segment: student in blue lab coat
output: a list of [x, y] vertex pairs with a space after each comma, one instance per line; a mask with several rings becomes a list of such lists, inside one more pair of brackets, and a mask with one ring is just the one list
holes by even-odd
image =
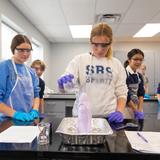
[[125, 61], [124, 65], [126, 69], [127, 78], [126, 81], [128, 88], [127, 104], [128, 106], [126, 109], [126, 116], [127, 118], [144, 119], [143, 106], [143, 99], [145, 91], [144, 90], [144, 84], [142, 75], [138, 72], [138, 70], [141, 65], [144, 58], [144, 53], [139, 49], [133, 49], [127, 53], [129, 54], [127, 55], [128, 59], [129, 60]]
[[24, 35], [18, 34], [13, 39], [11, 45], [11, 50], [13, 54], [13, 56], [11, 59], [3, 61], [0, 64], [0, 112], [1, 116], [6, 117], [6, 116], [11, 117], [17, 120], [25, 121], [29, 121], [33, 120], [39, 116], [38, 108], [39, 106], [39, 89], [38, 85], [39, 83], [38, 78], [34, 70], [28, 67], [24, 64], [28, 59], [31, 55], [32, 47], [30, 40]]

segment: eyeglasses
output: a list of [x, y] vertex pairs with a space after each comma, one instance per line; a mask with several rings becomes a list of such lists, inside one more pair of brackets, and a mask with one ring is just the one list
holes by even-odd
[[99, 47], [104, 48], [105, 48], [109, 46], [111, 43], [112, 42], [106, 43], [97, 43], [91, 42], [91, 44], [95, 47], [101, 46]]
[[29, 53], [33, 50], [32, 49], [24, 48], [15, 48], [18, 52], [19, 53], [24, 53], [25, 52]]
[[133, 61], [139, 61], [141, 62], [145, 59], [136, 58], [132, 58]]

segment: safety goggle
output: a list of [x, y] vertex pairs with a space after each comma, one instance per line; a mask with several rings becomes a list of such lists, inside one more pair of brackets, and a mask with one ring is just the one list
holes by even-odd
[[33, 50], [32, 49], [24, 48], [16, 48], [14, 49], [18, 51], [18, 53], [24, 53], [25, 52], [29, 53]]
[[108, 47], [111, 43], [112, 42], [106, 43], [97, 43], [91, 42], [91, 44], [95, 47], [99, 47], [104, 48]]
[[137, 62], [138, 61], [142, 62], [143, 61], [145, 60], [141, 58], [131, 58], [132, 60]]

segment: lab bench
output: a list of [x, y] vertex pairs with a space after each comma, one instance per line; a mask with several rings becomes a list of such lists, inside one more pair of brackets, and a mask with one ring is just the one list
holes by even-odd
[[[59, 134], [55, 133], [55, 131], [61, 122], [62, 118], [58, 118], [54, 116], [46, 116], [43, 121], [52, 123], [52, 134], [50, 134], [50, 143], [46, 145], [38, 145], [36, 139], [31, 143], [0, 143], [0, 159], [11, 160], [9, 159], [16, 160], [72, 160], [79, 160], [83, 159], [86, 160], [90, 159], [95, 160], [120, 160], [118, 159], [125, 160], [133, 160], [137, 159], [150, 160], [160, 159], [160, 154], [144, 153], [137, 152], [131, 148], [130, 144], [124, 132], [124, 130], [116, 131], [111, 135], [108, 136], [105, 143], [100, 145], [89, 145], [85, 146], [81, 145], [82, 146], [76, 145], [65, 145], [62, 140], [62, 138]], [[153, 120], [145, 119], [147, 120], [134, 122], [138, 124], [138, 130], [149, 131], [155, 131], [160, 132], [160, 120]], [[10, 126], [15, 125], [12, 119], [1, 121], [0, 126], [0, 132], [6, 129]], [[128, 122], [132, 122], [134, 121], [129, 119], [124, 121], [124, 123]], [[35, 121], [34, 123], [29, 125], [35, 125]]]
[[[44, 99], [45, 103], [45, 114], [48, 115], [53, 115], [59, 117], [68, 117], [72, 116], [72, 109], [76, 98], [75, 94], [60, 94], [57, 93], [53, 94], [45, 95]], [[150, 99], [145, 99], [144, 102], [143, 107], [145, 115], [145, 119], [155, 119], [157, 118], [158, 106], [157, 100], [156, 98], [152, 98]]]

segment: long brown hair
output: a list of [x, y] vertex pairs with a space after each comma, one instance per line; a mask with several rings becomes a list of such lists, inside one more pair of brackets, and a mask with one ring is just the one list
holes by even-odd
[[28, 37], [24, 35], [20, 34], [16, 35], [12, 40], [11, 45], [10, 47], [13, 54], [14, 54], [14, 51], [16, 47], [23, 43], [28, 43], [31, 47], [32, 50], [32, 45]]

